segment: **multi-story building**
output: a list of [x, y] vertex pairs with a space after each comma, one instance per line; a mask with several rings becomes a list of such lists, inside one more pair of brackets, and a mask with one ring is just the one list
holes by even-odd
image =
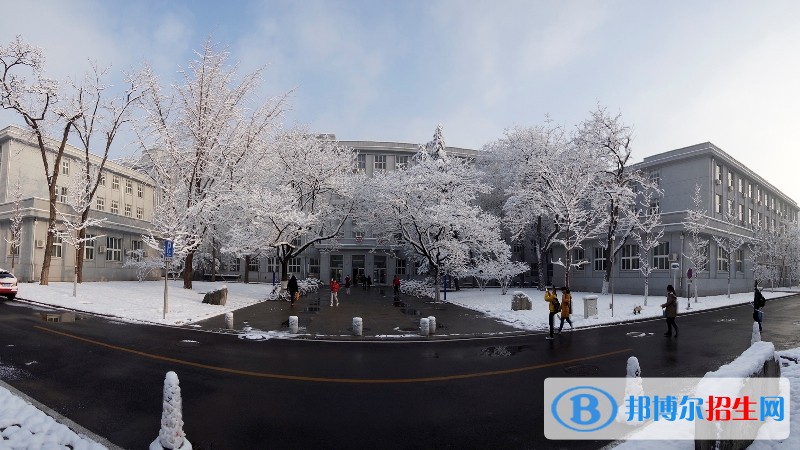
[[[40, 151], [30, 133], [14, 125], [0, 130], [0, 234], [4, 237], [0, 241], [0, 265], [11, 270], [13, 256], [15, 274], [22, 281], [39, 281], [44, 254], [49, 212], [49, 195]], [[109, 161], [105, 165], [103, 176], [90, 211], [90, 217], [106, 219], [100, 226], [88, 229], [87, 234], [99, 237], [94, 241], [87, 244], [84, 253], [83, 277], [87, 281], [122, 280], [136, 280], [136, 269], [124, 267], [133, 250], [147, 250], [140, 236], [146, 234], [153, 215], [155, 196], [152, 182], [149, 177], [122, 165]], [[57, 208], [62, 213], [74, 214], [67, 201], [75, 178], [81, 176], [85, 155], [83, 150], [67, 145], [58, 169]], [[75, 268], [75, 248], [57, 239], [53, 246], [49, 281], [72, 281]], [[10, 218], [17, 212], [17, 203], [22, 216], [21, 243], [16, 255], [12, 255]], [[51, 170], [56, 153], [52, 149], [47, 156]], [[101, 158], [91, 154], [92, 164], [99, 165]], [[13, 195], [19, 182], [21, 196], [17, 199]], [[51, 148], [57, 148], [57, 142], [49, 141]]]
[[[665, 293], [667, 284], [673, 284], [686, 296], [687, 273], [692, 264], [684, 255], [688, 253], [689, 237], [685, 225], [687, 212], [695, 208], [692, 199], [696, 185], [700, 185], [701, 209], [707, 211], [708, 225], [704, 235], [709, 241], [707, 268], [702, 271], [693, 270], [693, 276], [699, 283], [702, 296], [726, 293], [730, 277], [731, 292], [751, 291], [753, 284], [752, 258], [746, 245], [729, 254], [714, 241], [713, 235], [722, 236], [729, 232], [748, 238], [753, 237], [753, 228], [758, 225], [770, 229], [777, 229], [798, 219], [798, 204], [766, 180], [711, 143], [707, 142], [647, 157], [630, 168], [645, 172], [664, 192], [651, 207], [661, 211], [664, 233], [662, 241], [653, 251], [652, 264], [656, 269], [650, 276], [650, 293]], [[612, 266], [612, 278], [615, 292], [643, 294], [643, 275], [639, 272], [638, 248], [634, 240], [628, 239]], [[606, 265], [601, 244], [588, 242], [579, 256], [590, 262], [582, 268], [572, 271], [571, 285], [574, 290], [600, 291]], [[552, 280], [557, 284], [563, 281], [563, 271], [557, 266]], [[724, 219], [729, 210], [735, 219], [732, 224]]]

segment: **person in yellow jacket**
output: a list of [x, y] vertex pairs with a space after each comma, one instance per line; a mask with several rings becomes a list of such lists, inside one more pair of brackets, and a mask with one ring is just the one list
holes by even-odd
[[549, 306], [549, 336], [546, 337], [546, 339], [550, 340], [554, 339], [554, 328], [553, 324], [554, 320], [554, 316], [558, 313], [558, 297], [554, 290], [552, 286], [547, 286], [546, 291], [544, 296], [544, 300], [548, 302]]
[[571, 305], [572, 299], [570, 291], [567, 287], [561, 287], [562, 294], [560, 316], [560, 325], [558, 331], [559, 335], [561, 333], [565, 321], [570, 324], [570, 329], [573, 329], [573, 324], [570, 318], [571, 310], [572, 309]]

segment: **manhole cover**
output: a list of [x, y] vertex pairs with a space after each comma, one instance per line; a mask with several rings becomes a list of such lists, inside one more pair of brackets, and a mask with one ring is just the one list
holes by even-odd
[[200, 344], [200, 342], [191, 340], [184, 340], [176, 343], [176, 346], [183, 347], [198, 347]]
[[591, 376], [599, 373], [599, 367], [591, 365], [575, 365], [564, 368], [564, 370], [568, 375], [577, 376]]

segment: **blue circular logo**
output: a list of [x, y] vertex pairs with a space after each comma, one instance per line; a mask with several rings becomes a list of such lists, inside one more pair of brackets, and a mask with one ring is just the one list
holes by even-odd
[[618, 406], [615, 400], [607, 391], [591, 386], [578, 386], [566, 390], [556, 396], [551, 405], [551, 411], [555, 419], [564, 427], [579, 432], [593, 432], [606, 427], [613, 422], [617, 414]]

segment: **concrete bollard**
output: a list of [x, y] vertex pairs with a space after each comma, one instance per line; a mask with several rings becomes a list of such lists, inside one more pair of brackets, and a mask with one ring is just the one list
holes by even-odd
[[430, 332], [429, 318], [421, 318], [420, 321], [420, 335], [423, 336], [428, 336]]
[[428, 317], [429, 329], [429, 334], [433, 335], [434, 334], [436, 333], [436, 329], [437, 325], [436, 324], [436, 320], [435, 316], [430, 316]]
[[754, 321], [753, 323], [751, 339], [751, 347], [754, 343], [762, 341], [761, 340], [761, 334], [759, 328], [759, 323]]
[[353, 320], [352, 324], [353, 334], [357, 336], [362, 336], [363, 332], [363, 321], [361, 317], [354, 317]]
[[296, 334], [298, 331], [298, 327], [299, 321], [298, 316], [289, 316], [289, 329], [291, 333]]
[[224, 316], [225, 323], [226, 329], [232, 329], [234, 328], [234, 324], [233, 313], [231, 312], [227, 312]]

